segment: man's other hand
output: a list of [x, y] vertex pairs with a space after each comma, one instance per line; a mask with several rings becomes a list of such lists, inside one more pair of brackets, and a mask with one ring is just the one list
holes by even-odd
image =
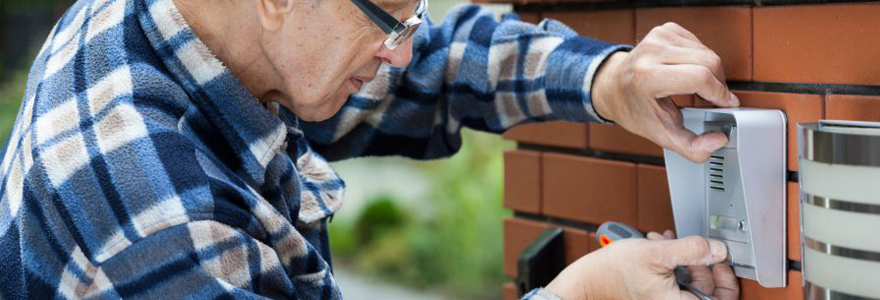
[[735, 300], [739, 298], [739, 289], [737, 281], [730, 267], [720, 263], [727, 257], [727, 249], [723, 243], [694, 236], [675, 240], [671, 231], [667, 231], [664, 235], [649, 232], [648, 239], [628, 239], [616, 241], [604, 248], [582, 257], [562, 271], [545, 289], [567, 300], [594, 299], [640, 299], [697, 300], [696, 296], [687, 291], [679, 289], [675, 279], [674, 270], [677, 266], [687, 266], [693, 277], [692, 285], [706, 294], [718, 300]]

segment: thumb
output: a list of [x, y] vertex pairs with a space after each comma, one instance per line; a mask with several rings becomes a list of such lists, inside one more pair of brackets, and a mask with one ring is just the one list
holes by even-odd
[[685, 127], [682, 113], [677, 108], [668, 97], [657, 101], [662, 111], [660, 118], [666, 133], [668, 144], [660, 145], [675, 151], [683, 157], [694, 162], [703, 162], [707, 160], [712, 152], [724, 146], [728, 141], [727, 137], [724, 133], [718, 132], [707, 132], [697, 135]]
[[657, 241], [653, 243], [655, 248], [653, 252], [659, 254], [654, 256], [657, 263], [671, 270], [678, 266], [712, 265], [721, 262], [727, 258], [727, 249], [725, 244], [716, 240], [710, 240], [696, 236], [692, 236], [674, 240]]
[[708, 159], [708, 157], [711, 153], [727, 144], [728, 140], [727, 136], [721, 132], [706, 132], [697, 136], [692, 140], [690, 145], [692, 150], [702, 152], [700, 153], [705, 153], [705, 158], [702, 160]]
[[678, 148], [677, 152], [689, 160], [696, 162], [702, 162], [708, 159], [712, 152], [724, 146], [729, 141], [724, 133], [718, 132], [707, 132], [697, 135], [682, 126], [673, 132], [674, 143]]

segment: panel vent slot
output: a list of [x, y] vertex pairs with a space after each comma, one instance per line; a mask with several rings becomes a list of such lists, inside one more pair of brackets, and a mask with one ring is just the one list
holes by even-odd
[[712, 190], [720, 192], [724, 192], [724, 160], [725, 160], [724, 156], [716, 155], [711, 155], [707, 163], [708, 169], [708, 187]]

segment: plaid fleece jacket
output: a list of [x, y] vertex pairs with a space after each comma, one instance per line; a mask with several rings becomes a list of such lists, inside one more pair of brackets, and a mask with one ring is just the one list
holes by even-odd
[[13, 133], [0, 154], [0, 298], [285, 298], [341, 298], [332, 274], [326, 221], [342, 205], [344, 185], [327, 161], [367, 155], [402, 155], [418, 159], [447, 157], [459, 150], [461, 126], [499, 133], [517, 123], [555, 119], [598, 121], [590, 101], [590, 87], [595, 70], [608, 54], [626, 48], [579, 37], [559, 22], [547, 20], [537, 26], [521, 23], [512, 14], [499, 22], [479, 6], [465, 5], [451, 11], [441, 25], [423, 26], [415, 37], [412, 63], [406, 69], [382, 68], [375, 80], [350, 97], [340, 112], [324, 122], [306, 123], [277, 103], [262, 104], [215, 58], [185, 22], [171, 0], [83, 0], [74, 4], [55, 26], [34, 62]]

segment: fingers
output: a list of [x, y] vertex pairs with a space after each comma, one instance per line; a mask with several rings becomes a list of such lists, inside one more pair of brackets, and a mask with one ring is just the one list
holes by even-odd
[[[693, 65], [669, 74], [661, 74], [653, 79], [667, 79], [679, 83], [683, 81], [693, 83], [687, 86], [673, 85], [688, 89], [686, 91], [673, 92], [665, 89], [659, 90], [655, 98], [660, 98], [672, 95], [687, 94], [697, 94], [716, 105], [724, 107], [739, 105], [738, 99], [727, 89], [726, 78], [720, 57], [713, 51], [704, 46], [695, 35], [675, 23], [667, 23], [653, 29], [637, 47], [648, 56], [654, 56], [658, 63], [671, 66], [684, 65]], [[707, 69], [716, 79], [710, 78], [702, 68]], [[680, 77], [685, 77], [684, 79], [676, 80]]]
[[716, 264], [712, 269], [714, 284], [715, 284], [714, 297], [720, 300], [732, 300], [739, 299], [739, 284], [731, 268], [725, 264]]
[[738, 282], [731, 268], [725, 264], [717, 264], [710, 268], [703, 266], [689, 266], [688, 269], [691, 274], [692, 279], [691, 284], [694, 287], [718, 300], [735, 300], [739, 299], [739, 287]]
[[646, 237], [650, 240], [663, 240], [667, 239], [665, 236], [655, 232], [649, 232]]
[[715, 77], [722, 83], [726, 83], [726, 78], [721, 59], [716, 53], [708, 49], [698, 49], [674, 46], [666, 47], [663, 52], [657, 54], [660, 63], [671, 65], [682, 64], [691, 64], [705, 66], [710, 69]]
[[709, 265], [721, 262], [727, 257], [727, 248], [722, 242], [714, 240], [709, 240], [696, 236], [692, 236], [674, 240], [668, 240], [652, 242], [652, 253], [657, 254], [652, 256], [655, 260], [655, 262], [671, 270], [678, 266]]
[[662, 235], [656, 232], [649, 232], [647, 235], [647, 239], [652, 240], [662, 240], [675, 239], [675, 235], [673, 231], [669, 230], [666, 230]]
[[719, 107], [732, 107], [739, 106], [739, 100], [728, 88], [720, 57], [702, 44], [696, 36], [677, 24], [668, 23], [654, 28], [645, 38], [629, 55], [620, 69], [624, 94], [630, 101], [619, 101], [613, 103], [624, 103], [624, 108], [613, 110], [619, 112], [615, 119], [621, 126], [673, 151], [694, 162], [702, 162], [708, 159], [711, 153], [727, 143], [727, 137], [720, 133], [705, 133], [697, 135], [683, 127], [682, 113], [668, 97], [675, 95], [697, 95]]
[[692, 278], [691, 285], [698, 289], [704, 293], [711, 295], [714, 293], [715, 286], [712, 270], [705, 266], [688, 266], [688, 270], [690, 273]]
[[645, 41], [655, 38], [663, 38], [665, 41], [679, 46], [697, 49], [708, 49], [696, 36], [676, 23], [668, 22], [662, 25], [654, 27], [644, 38]]
[[671, 232], [673, 231], [668, 229], [665, 232], [664, 230], [662, 235], [658, 233], [652, 231], [648, 233], [648, 239], [651, 240], [655, 241], [670, 240], [674, 240], [675, 238], [675, 232]]
[[697, 94], [704, 99], [711, 102], [716, 105], [724, 107], [738, 106], [739, 102], [737, 97], [729, 91], [725, 83], [715, 75], [711, 69], [707, 66], [696, 64], [678, 64], [674, 65], [663, 65], [653, 70], [653, 74], [649, 78], [656, 80], [652, 97], [657, 98], [667, 97], [671, 95], [678, 95]]
[[694, 42], [700, 46], [694, 48], [699, 48], [708, 49], [694, 34], [683, 27], [675, 23], [671, 22], [667, 22], [662, 26], [669, 28], [673, 32], [686, 40]]

